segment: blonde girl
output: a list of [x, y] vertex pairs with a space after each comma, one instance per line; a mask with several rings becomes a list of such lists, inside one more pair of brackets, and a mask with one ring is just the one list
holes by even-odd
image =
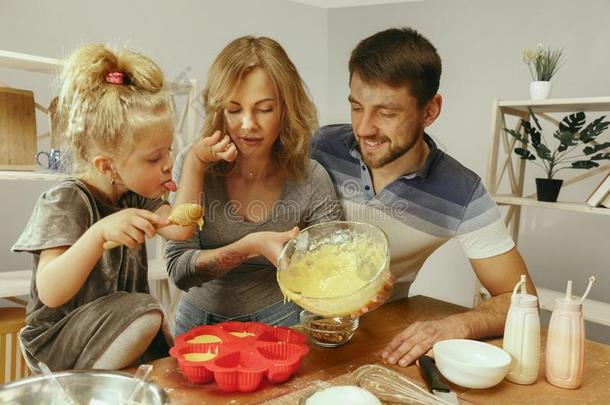
[[[157, 233], [167, 238], [179, 240], [189, 238], [195, 227], [167, 226], [170, 207], [159, 198], [168, 191], [176, 191], [176, 185], [172, 179], [172, 161], [170, 150], [173, 138], [172, 114], [164, 88], [163, 74], [157, 65], [147, 57], [126, 49], [116, 52], [102, 45], [86, 45], [74, 52], [66, 61], [61, 75], [57, 116], [61, 134], [74, 162], [74, 175], [63, 180], [41, 195], [26, 228], [12, 249], [33, 253], [34, 269], [26, 325], [19, 336], [28, 363], [35, 371], [40, 360], [54, 370], [91, 368], [116, 369], [126, 367], [143, 356], [165, 355], [171, 337], [162, 326], [166, 324], [161, 307], [149, 293], [147, 277], [147, 259], [144, 241]], [[186, 151], [185, 170], [176, 199], [177, 203], [196, 200], [201, 190], [203, 167], [200, 159], [212, 153], [230, 161], [237, 151], [227, 147], [229, 140], [210, 143], [211, 138]], [[105, 241], [119, 241], [120, 247], [106, 252], [102, 247]]]
[[[180, 334], [197, 325], [215, 323], [228, 320], [259, 321], [274, 325], [290, 325], [298, 323], [299, 308], [291, 303], [285, 303], [276, 282], [275, 267], [283, 242], [296, 235], [299, 227], [341, 218], [341, 210], [328, 174], [320, 165], [309, 159], [309, 142], [318, 125], [315, 108], [295, 67], [282, 47], [271, 38], [247, 36], [232, 41], [219, 54], [210, 69], [204, 95], [205, 115], [203, 139], [213, 138], [216, 132], [228, 133], [238, 152], [235, 160], [230, 163], [218, 156], [204, 161], [208, 169], [205, 176], [206, 227], [187, 241], [167, 243], [166, 248], [169, 274], [178, 287], [186, 291], [178, 306], [175, 333]], [[188, 151], [182, 151], [176, 159], [175, 176], [186, 172], [181, 166]]]

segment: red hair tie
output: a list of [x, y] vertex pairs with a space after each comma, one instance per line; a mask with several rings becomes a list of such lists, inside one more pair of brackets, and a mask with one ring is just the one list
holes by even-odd
[[105, 79], [107, 83], [125, 85], [129, 84], [127, 78], [123, 72], [111, 72], [107, 74]]

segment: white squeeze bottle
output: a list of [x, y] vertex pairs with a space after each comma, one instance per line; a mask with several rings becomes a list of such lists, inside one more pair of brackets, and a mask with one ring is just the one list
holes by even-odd
[[556, 299], [548, 330], [546, 353], [546, 378], [548, 382], [561, 388], [576, 389], [581, 385], [584, 365], [584, 347], [585, 335], [582, 304], [592, 285], [595, 281], [595, 277], [591, 277], [584, 295], [580, 300], [572, 298], [572, 280], [568, 281], [565, 297]]
[[[514, 288], [511, 300], [511, 304], [506, 319], [503, 343], [503, 349], [511, 355], [512, 361], [506, 379], [512, 382], [520, 384], [532, 384], [536, 382], [539, 373], [540, 353], [540, 323], [538, 309], [538, 300], [536, 296], [527, 294], [526, 285], [526, 276], [521, 274], [521, 280]], [[517, 293], [520, 286], [521, 292]]]

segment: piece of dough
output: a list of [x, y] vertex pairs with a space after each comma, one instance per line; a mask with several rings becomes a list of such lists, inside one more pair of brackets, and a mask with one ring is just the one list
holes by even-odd
[[185, 203], [177, 206], [174, 209], [167, 219], [174, 224], [181, 226], [188, 226], [192, 224], [197, 224], [202, 231], [204, 225], [203, 216], [203, 209], [201, 205], [194, 203]]
[[200, 335], [187, 341], [189, 343], [197, 344], [202, 343], [219, 343], [223, 341], [218, 337], [214, 335]]
[[203, 353], [188, 353], [184, 354], [184, 358], [189, 361], [198, 362], [202, 362], [210, 360], [216, 357], [216, 353], [209, 352], [205, 352]]
[[250, 332], [230, 332], [231, 335], [236, 336], [242, 338], [250, 336], [255, 336], [255, 334]]

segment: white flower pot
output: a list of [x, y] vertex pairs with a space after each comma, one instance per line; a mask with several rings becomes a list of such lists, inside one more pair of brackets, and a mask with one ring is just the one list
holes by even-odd
[[543, 100], [548, 98], [551, 92], [552, 86], [550, 81], [532, 81], [530, 85], [529, 91], [531, 100]]

